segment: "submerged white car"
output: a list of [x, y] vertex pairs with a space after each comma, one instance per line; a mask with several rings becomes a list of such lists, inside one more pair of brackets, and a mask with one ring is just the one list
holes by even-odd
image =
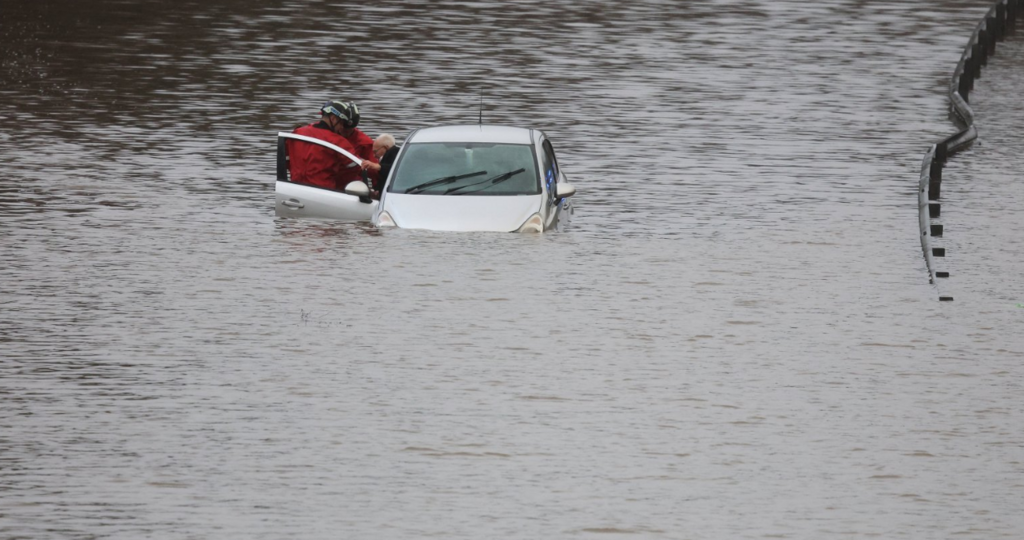
[[552, 144], [542, 131], [522, 128], [470, 125], [427, 128], [415, 131], [407, 138], [396, 159], [379, 201], [368, 201], [366, 185], [351, 183], [345, 193], [282, 181], [282, 168], [279, 149], [279, 178], [277, 186], [277, 214], [284, 216], [303, 216], [337, 219], [371, 219], [376, 226], [452, 231], [540, 232], [565, 226], [574, 210], [569, 199], [576, 192], [559, 169]]

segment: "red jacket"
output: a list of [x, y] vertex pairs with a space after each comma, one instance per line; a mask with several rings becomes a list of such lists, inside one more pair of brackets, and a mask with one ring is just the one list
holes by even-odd
[[[368, 160], [375, 164], [379, 162], [373, 152], [373, 140], [368, 136], [358, 129], [353, 129], [352, 133], [345, 138], [355, 150], [351, 153], [364, 160]], [[362, 180], [362, 171], [358, 168], [345, 171], [342, 176], [344, 183], [339, 185], [347, 185], [350, 181]], [[375, 185], [376, 183], [376, 176], [373, 172], [368, 174]]]
[[[291, 181], [297, 183], [311, 185], [331, 189], [342, 190], [353, 179], [361, 180], [360, 168], [347, 158], [335, 151], [312, 143], [287, 138], [286, 143], [289, 158]], [[306, 125], [296, 129], [292, 133], [322, 140], [335, 145], [355, 155], [362, 157], [347, 139], [333, 132], [322, 123]]]

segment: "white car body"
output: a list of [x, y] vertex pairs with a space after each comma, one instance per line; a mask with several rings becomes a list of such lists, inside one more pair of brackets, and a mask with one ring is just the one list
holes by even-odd
[[371, 221], [378, 207], [378, 201], [365, 202], [358, 197], [343, 192], [278, 180], [275, 187], [276, 195], [276, 215], [283, 217], [296, 217], [351, 221]]
[[375, 226], [452, 231], [539, 232], [565, 227], [573, 211], [569, 198], [576, 192], [559, 169], [552, 145], [542, 131], [522, 128], [471, 125], [427, 128], [415, 131], [406, 139], [386, 180], [380, 203], [366, 199], [367, 187], [358, 183], [350, 183], [346, 193], [287, 182], [287, 160], [282, 158], [284, 134], [280, 134], [277, 192], [277, 212], [278, 216], [347, 220], [372, 220]]

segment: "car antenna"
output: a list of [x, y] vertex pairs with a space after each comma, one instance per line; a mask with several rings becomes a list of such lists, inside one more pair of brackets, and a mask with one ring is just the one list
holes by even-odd
[[480, 91], [479, 110], [479, 126], [482, 127], [482, 108], [483, 104], [482, 97], [483, 93], [482, 92], [482, 87]]

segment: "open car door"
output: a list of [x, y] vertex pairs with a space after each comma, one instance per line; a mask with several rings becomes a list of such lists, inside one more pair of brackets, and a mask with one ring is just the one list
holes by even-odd
[[285, 143], [286, 139], [294, 139], [323, 146], [340, 153], [356, 163], [361, 163], [360, 159], [337, 146], [322, 140], [291, 133], [279, 132], [278, 136], [277, 149], [277, 180], [275, 186], [276, 203], [275, 208], [277, 217], [299, 217], [351, 221], [370, 221], [379, 203], [366, 197], [351, 195], [341, 191], [314, 186], [292, 183], [289, 177], [289, 159]]

